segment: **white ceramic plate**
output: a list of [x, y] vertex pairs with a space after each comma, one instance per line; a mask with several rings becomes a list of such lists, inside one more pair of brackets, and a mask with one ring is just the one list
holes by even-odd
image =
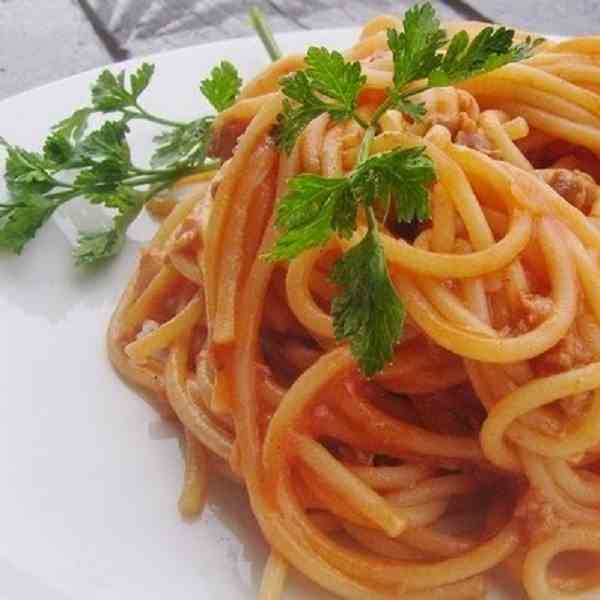
[[[182, 458], [176, 429], [164, 423], [142, 398], [119, 379], [108, 362], [104, 345], [105, 332], [112, 310], [135, 265], [139, 243], [149, 238], [156, 225], [143, 215], [131, 230], [131, 238], [123, 254], [97, 273], [76, 271], [71, 258], [73, 227], [63, 218], [52, 219], [18, 258], [1, 252], [0, 258], [0, 600], [209, 600], [254, 598], [267, 550], [241, 489], [216, 477], [211, 481], [208, 506], [201, 518], [187, 523], [179, 517], [176, 504], [182, 480]], [[172, 118], [192, 118], [210, 110], [197, 89], [200, 81], [219, 60], [229, 59], [247, 79], [269, 63], [260, 42], [252, 37], [179, 50], [146, 59], [156, 64], [156, 75], [144, 98], [147, 105]], [[91, 71], [0, 102], [0, 135], [14, 143], [36, 150], [53, 124], [89, 100], [89, 86], [100, 71]], [[277, 36], [284, 52], [300, 51], [315, 43], [344, 49], [356, 39], [356, 30], [304, 32]], [[136, 127], [133, 148], [144, 159], [154, 130]], [[303, 582], [294, 595], [326, 598], [315, 587]], [[143, 61], [134, 60], [117, 67], [133, 68]], [[86, 214], [78, 214], [75, 219], [85, 222]]]
[[[145, 215], [131, 228], [131, 238], [123, 254], [106, 267], [92, 274], [75, 270], [71, 257], [73, 226], [61, 215], [48, 224], [20, 257], [0, 254], [0, 600], [221, 600], [241, 600], [255, 597], [267, 551], [242, 490], [215, 477], [211, 482], [208, 507], [200, 519], [186, 523], [175, 508], [182, 480], [182, 459], [176, 429], [162, 422], [150, 406], [120, 380], [108, 363], [104, 342], [106, 327], [113, 308], [134, 267], [139, 243], [149, 238], [155, 226]], [[247, 79], [269, 62], [257, 39], [239, 39], [179, 50], [146, 59], [156, 64], [156, 76], [144, 98], [149, 108], [174, 118], [191, 118], [209, 110], [198, 91], [198, 83], [219, 60], [229, 59]], [[0, 102], [0, 135], [19, 145], [37, 149], [51, 125], [88, 101], [89, 86], [100, 71], [91, 71]], [[313, 43], [345, 49], [356, 39], [357, 30], [347, 29], [278, 35], [283, 52], [301, 51]], [[287, 598], [331, 598], [298, 575]], [[143, 159], [148, 153], [152, 129], [136, 132], [133, 146]], [[131, 68], [143, 61], [133, 60], [117, 67]], [[87, 219], [85, 212], [75, 215], [80, 224]]]

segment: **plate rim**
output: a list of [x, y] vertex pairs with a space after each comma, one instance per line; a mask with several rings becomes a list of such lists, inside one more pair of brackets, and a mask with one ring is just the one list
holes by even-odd
[[[260, 43], [258, 35], [246, 35], [209, 41], [196, 44], [192, 44], [160, 51], [137, 55], [120, 61], [110, 62], [44, 83], [0, 99], [0, 111], [4, 104], [16, 101], [29, 94], [42, 92], [46, 89], [80, 78], [86, 78], [98, 74], [105, 69], [116, 70], [127, 69], [143, 62], [156, 60], [161, 58], [191, 51], [197, 49], [201, 50], [209, 47], [233, 45], [237, 43], [254, 40]], [[349, 34], [360, 31], [361, 26], [350, 26], [352, 27], [326, 28], [320, 28], [280, 32], [275, 33], [278, 43], [284, 43], [295, 38], [304, 38], [312, 34], [317, 35], [330, 35], [334, 32]]]
[[[57, 79], [52, 80], [47, 82], [8, 96], [0, 100], [0, 111], [3, 107], [3, 104], [21, 99], [24, 95], [41, 92], [45, 89], [79, 78], [86, 78], [98, 74], [105, 69], [117, 70], [126, 69], [146, 61], [153, 61], [164, 56], [170, 56], [196, 49], [203, 49], [213, 46], [234, 44], [254, 40], [259, 41], [259, 37], [255, 34], [226, 38], [188, 45], [161, 51], [146, 53], [131, 57], [121, 61], [109, 62]], [[347, 27], [317, 28], [313, 29], [275, 32], [275, 36], [280, 43], [297, 38], [304, 38], [312, 34], [316, 36], [323, 35], [330, 35], [336, 32], [347, 34], [356, 33], [361, 30], [362, 26], [349, 26]], [[560, 41], [570, 37], [562, 35], [539, 33], [540, 35], [556, 41]], [[454, 19], [447, 22], [461, 21], [468, 22], [469, 20]]]

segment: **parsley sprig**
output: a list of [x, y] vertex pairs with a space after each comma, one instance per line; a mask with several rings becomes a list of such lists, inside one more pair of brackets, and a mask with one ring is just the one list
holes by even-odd
[[283, 111], [280, 116], [276, 134], [279, 143], [287, 152], [291, 150], [299, 133], [314, 119], [325, 112], [337, 121], [353, 118], [363, 126], [368, 126], [356, 112], [359, 91], [366, 82], [366, 77], [362, 75], [359, 62], [346, 63], [338, 51], [330, 51], [325, 48], [312, 47], [308, 50], [305, 60], [307, 68], [281, 80], [282, 91], [286, 97], [283, 104]]
[[[19, 254], [59, 206], [77, 197], [85, 197], [90, 203], [101, 205], [113, 210], [114, 216], [111, 228], [99, 231], [81, 232], [74, 254], [78, 264], [92, 264], [114, 256], [123, 246], [127, 229], [150, 198], [185, 175], [217, 169], [221, 161], [209, 156], [214, 116], [210, 115], [186, 122], [172, 120], [150, 113], [139, 100], [154, 76], [154, 66], [145, 63], [127, 77], [124, 70], [117, 74], [105, 69], [91, 87], [91, 104], [81, 108], [54, 126], [44, 143], [42, 152], [31, 152], [0, 138], [0, 145], [7, 153], [5, 179], [9, 193], [8, 202], [0, 204], [0, 247]], [[237, 97], [242, 83], [236, 70], [230, 63], [223, 61], [212, 70], [210, 77], [201, 82], [200, 90], [218, 112], [230, 107]], [[134, 121], [143, 121], [162, 126], [163, 130], [153, 139], [156, 145], [149, 168], [134, 164], [127, 137]], [[109, 116], [97, 129], [89, 131], [91, 115]]]
[[308, 249], [324, 245], [335, 235], [349, 240], [366, 220], [367, 229], [361, 240], [337, 260], [330, 277], [340, 291], [333, 301], [332, 310], [335, 335], [339, 341], [348, 341], [363, 373], [368, 376], [376, 375], [392, 358], [394, 346], [402, 335], [405, 310], [391, 281], [382, 246], [376, 214], [388, 215], [390, 206], [399, 222], [423, 221], [429, 218], [429, 187], [435, 179], [433, 163], [422, 147], [402, 149], [371, 155], [371, 143], [379, 128], [379, 120], [388, 109], [398, 109], [417, 121], [425, 115], [425, 106], [414, 100], [414, 96], [430, 88], [452, 84], [528, 57], [540, 40], [530, 40], [514, 45], [514, 31], [503, 28], [486, 27], [471, 40], [466, 32], [459, 32], [449, 40], [430, 2], [410, 8], [404, 15], [402, 31], [388, 29], [387, 40], [393, 59], [393, 84], [387, 91], [387, 95], [367, 124], [357, 113], [358, 96], [366, 81], [359, 62], [346, 63], [339, 53], [320, 48], [309, 48], [306, 58], [306, 69], [282, 79], [281, 86], [285, 98], [275, 135], [281, 148], [289, 153], [303, 129], [316, 117], [326, 113], [335, 121], [353, 119], [365, 129], [355, 168], [344, 177], [327, 178], [316, 175], [302, 174], [290, 179], [288, 191], [277, 207], [276, 225], [282, 234], [267, 257], [271, 260], [290, 260]]
[[[281, 199], [276, 216], [276, 226], [285, 233], [279, 237], [269, 256], [273, 260], [290, 260], [311, 248], [324, 245], [334, 233], [347, 240], [357, 230], [358, 211], [380, 207], [384, 213], [392, 205], [399, 221], [406, 222], [425, 219], [429, 216], [427, 186], [435, 179], [432, 164], [422, 147], [404, 149], [400, 148], [370, 157], [365, 156], [346, 177], [326, 177], [310, 174], [303, 174], [290, 179], [288, 193]], [[368, 153], [368, 143], [361, 146]], [[372, 136], [373, 130], [369, 128], [368, 133]]]
[[323, 245], [335, 234], [348, 240], [358, 228], [360, 211], [364, 214], [367, 222], [367, 232], [361, 241], [342, 256], [335, 264], [331, 278], [341, 291], [332, 304], [335, 335], [340, 340], [350, 340], [351, 348], [365, 375], [372, 376], [392, 359], [393, 347], [403, 332], [404, 308], [392, 285], [379, 236], [379, 226], [374, 212], [377, 207], [385, 214], [392, 205], [399, 221], [410, 222], [416, 219], [423, 220], [429, 216], [427, 187], [435, 180], [433, 164], [422, 147], [405, 149], [399, 148], [389, 152], [368, 156], [375, 129], [369, 126], [362, 141], [356, 168], [345, 177], [330, 178], [305, 174], [292, 178], [289, 183], [289, 192], [282, 198], [277, 210], [276, 225], [282, 233], [269, 255], [270, 260], [292, 259], [308, 249]]
[[[410, 98], [432, 87], [448, 86], [501, 67], [509, 63], [526, 59], [543, 40], [527, 37], [523, 43], [513, 44], [515, 31], [504, 27], [485, 27], [471, 40], [466, 31], [459, 31], [450, 40], [430, 2], [410, 8], [405, 14], [402, 32], [392, 29], [387, 30], [388, 46], [391, 50], [394, 64], [393, 86], [388, 91], [388, 96], [371, 119], [375, 123], [388, 109], [395, 108], [418, 120], [425, 114], [424, 106]], [[421, 81], [421, 85], [409, 86]]]
[[274, 37], [273, 33], [269, 24], [265, 18], [261, 10], [256, 6], [252, 6], [249, 11], [250, 22], [257, 34], [271, 60], [274, 61], [278, 60], [282, 57], [282, 53]]

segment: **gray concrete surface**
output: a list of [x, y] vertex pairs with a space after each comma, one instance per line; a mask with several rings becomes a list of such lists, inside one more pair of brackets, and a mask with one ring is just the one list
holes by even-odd
[[112, 58], [102, 44], [79, 6], [73, 0], [0, 0], [0, 99], [27, 89], [82, 71], [111, 62]]
[[573, 35], [600, 34], [600, 0], [474, 0], [470, 3], [475, 6], [491, 20], [508, 24], [523, 29], [534, 31], [568, 36]]
[[[327, 27], [342, 27], [362, 23], [373, 16], [383, 13], [400, 13], [413, 2], [409, 0], [352, 0], [346, 1], [306, 0], [0, 0], [0, 99], [30, 88], [97, 66], [132, 56], [232, 37], [251, 34], [247, 14], [250, 4], [258, 4], [267, 15], [275, 32]], [[475, 18], [504, 22], [523, 29], [570, 35], [600, 32], [600, 0], [439, 0], [434, 3], [445, 18]]]

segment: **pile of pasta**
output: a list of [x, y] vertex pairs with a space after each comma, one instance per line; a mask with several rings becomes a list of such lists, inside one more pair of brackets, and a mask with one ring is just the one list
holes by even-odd
[[[110, 357], [124, 377], [150, 391], [161, 414], [181, 421], [186, 443], [186, 471], [179, 509], [190, 515], [202, 509], [208, 471], [219, 471], [246, 486], [253, 511], [272, 550], [259, 594], [265, 600], [280, 597], [289, 564], [338, 596], [357, 600], [483, 598], [490, 578], [508, 575], [535, 600], [574, 598], [600, 582], [600, 190], [600, 37], [543, 43], [532, 58], [454, 86], [422, 93], [428, 116], [418, 124], [392, 109], [383, 117], [372, 153], [423, 144], [434, 163], [438, 182], [431, 189], [431, 220], [406, 228], [387, 221], [380, 229], [391, 276], [407, 311], [407, 326], [390, 365], [372, 379], [363, 378], [347, 345], [335, 341], [330, 310], [336, 291], [328, 276], [346, 241], [336, 239], [287, 263], [270, 263], [263, 258], [277, 238], [273, 212], [291, 176], [305, 172], [336, 176], [352, 170], [363, 132], [357, 125], [320, 116], [307, 127], [289, 155], [276, 148], [271, 135], [283, 102], [278, 83], [282, 76], [303, 67], [303, 56], [288, 56], [271, 65], [244, 88], [236, 104], [216, 119], [216, 148], [227, 160], [218, 172], [188, 178], [152, 203], [151, 210], [166, 215], [154, 239], [144, 248], [136, 270], [113, 317], [109, 332]], [[368, 80], [360, 97], [360, 112], [367, 118], [383, 99], [393, 72], [384, 29], [401, 25], [390, 16], [368, 22], [357, 44], [344, 55], [361, 63]], [[449, 29], [477, 32], [481, 25], [461, 22]]]

